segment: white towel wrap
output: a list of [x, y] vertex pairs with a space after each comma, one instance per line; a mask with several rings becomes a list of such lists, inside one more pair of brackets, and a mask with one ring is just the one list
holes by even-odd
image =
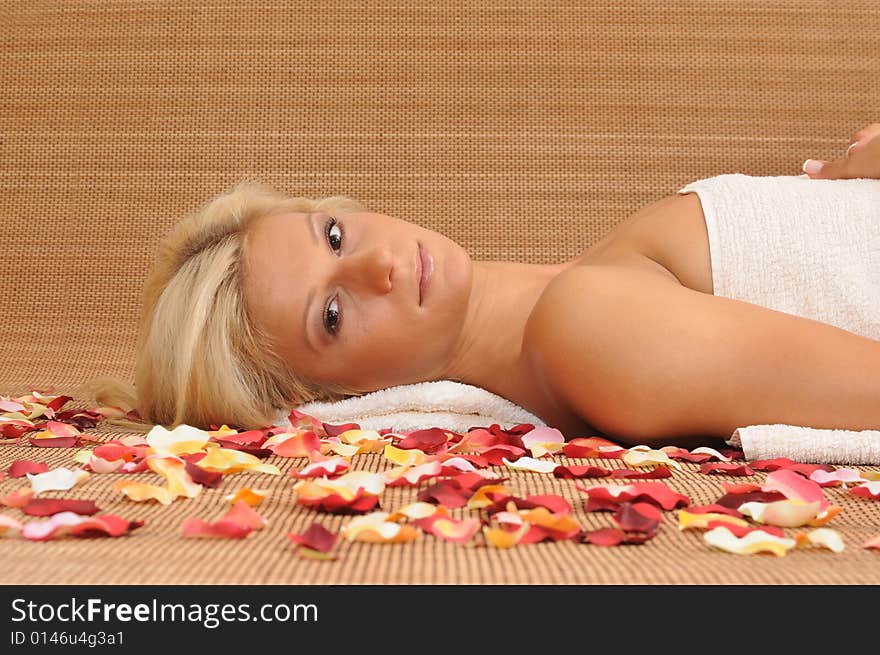
[[[329, 424], [357, 423], [364, 429], [377, 430], [387, 428], [400, 432], [437, 427], [463, 434], [471, 426], [488, 426], [497, 422], [503, 429], [522, 423], [531, 423], [537, 427], [546, 425], [541, 419], [514, 403], [483, 388], [450, 380], [439, 380], [396, 386], [330, 403], [317, 401], [297, 406], [298, 410]], [[286, 423], [289, 410], [279, 414], [278, 423]]]

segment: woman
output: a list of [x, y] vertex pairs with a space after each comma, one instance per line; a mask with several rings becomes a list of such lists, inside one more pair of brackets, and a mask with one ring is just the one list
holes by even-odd
[[[701, 203], [696, 193], [675, 194], [657, 201], [627, 219], [580, 256], [561, 264], [537, 265], [499, 261], [473, 261], [462, 247], [439, 233], [367, 209], [348, 197], [291, 198], [262, 185], [244, 182], [182, 220], [163, 241], [142, 293], [136, 388], [99, 377], [81, 388], [102, 404], [135, 407], [148, 424], [232, 425], [249, 430], [272, 425], [279, 410], [314, 400], [335, 400], [392, 386], [430, 380], [452, 379], [487, 389], [520, 405], [570, 437], [601, 433], [623, 443], [685, 444], [729, 437], [735, 427], [757, 423], [786, 423], [858, 429], [880, 426], [880, 343], [834, 326], [713, 295], [710, 249]], [[809, 176], [818, 179], [880, 177], [880, 123], [858, 132], [846, 157]], [[824, 356], [805, 356], [797, 344], [823, 343]], [[852, 366], [867, 367], [868, 373], [856, 374]], [[134, 430], [138, 424], [114, 421]]]

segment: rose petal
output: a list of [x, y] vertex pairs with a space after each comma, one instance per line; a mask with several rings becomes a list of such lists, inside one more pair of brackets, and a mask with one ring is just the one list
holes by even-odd
[[25, 487], [11, 492], [0, 499], [0, 504], [9, 507], [20, 508], [25, 506], [31, 499], [34, 495], [33, 490], [29, 487]]
[[858, 483], [864, 480], [858, 471], [848, 468], [842, 468], [829, 472], [822, 469], [818, 469], [812, 472], [809, 477], [822, 487], [834, 486], [838, 486], [842, 483]]
[[423, 530], [439, 538], [455, 543], [463, 544], [469, 541], [480, 527], [480, 521], [475, 518], [468, 518], [459, 520], [437, 513], [414, 520], [414, 524]]
[[779, 556], [783, 556], [796, 545], [795, 539], [781, 538], [761, 530], [751, 531], [743, 537], [736, 537], [726, 526], [718, 526], [704, 533], [704, 540], [712, 546], [725, 551], [738, 554], [750, 554], [764, 552], [769, 552]]
[[326, 529], [319, 522], [313, 522], [306, 531], [300, 534], [292, 532], [287, 533], [288, 539], [293, 543], [323, 553], [329, 553], [337, 543], [340, 537], [339, 533], [334, 533]]
[[114, 515], [101, 515], [89, 517], [80, 516], [72, 512], [61, 512], [44, 521], [31, 521], [23, 525], [20, 535], [27, 539], [37, 541], [43, 541], [70, 534], [74, 536], [85, 537], [102, 536], [117, 537], [127, 533], [134, 529], [143, 525], [143, 521], [128, 521]]
[[704, 474], [711, 474], [718, 473], [735, 476], [751, 476], [756, 474], [749, 466], [743, 464], [738, 464], [730, 462], [707, 462], [700, 465], [700, 472]]
[[636, 502], [641, 501], [650, 502], [665, 510], [669, 510], [690, 504], [689, 498], [672, 490], [662, 482], [638, 482], [627, 485], [600, 484], [585, 488], [575, 483], [576, 488], [588, 495], [586, 511], [596, 511], [609, 508], [610, 503], [615, 510], [617, 504], [625, 502]]
[[818, 501], [809, 503], [801, 500], [787, 499], [768, 503], [750, 502], [742, 504], [739, 508], [740, 512], [758, 522], [784, 527], [798, 527], [806, 524], [815, 517], [820, 510], [820, 505]]
[[33, 516], [50, 516], [62, 512], [72, 512], [79, 515], [92, 515], [100, 511], [93, 500], [60, 499], [56, 498], [47, 499], [43, 498], [32, 498], [25, 506], [21, 508], [24, 513]]
[[510, 468], [538, 473], [552, 473], [557, 466], [556, 462], [540, 460], [531, 457], [523, 456], [518, 458], [514, 463], [506, 458], [502, 458], [503, 463]]
[[80, 470], [73, 471], [63, 467], [39, 474], [25, 473], [31, 485], [34, 495], [37, 496], [44, 491], [68, 490], [78, 483], [89, 476], [88, 472]]
[[626, 450], [625, 448], [608, 440], [601, 437], [579, 437], [571, 440], [563, 446], [563, 452], [567, 457], [574, 458], [619, 458]]
[[253, 507], [259, 504], [270, 492], [267, 490], [252, 489], [248, 487], [243, 487], [233, 494], [230, 494], [224, 497], [225, 500], [233, 504], [239, 501], [242, 501]]
[[613, 469], [610, 476], [613, 480], [622, 478], [629, 479], [661, 479], [671, 477], [673, 475], [669, 467], [662, 465], [658, 465], [643, 471], [637, 471], [630, 469]]
[[849, 489], [849, 493], [855, 495], [867, 498], [880, 499], [880, 481], [867, 481], [857, 486]]
[[703, 529], [715, 527], [719, 524], [730, 524], [744, 527], [749, 525], [747, 520], [724, 513], [704, 512], [706, 513], [692, 513], [682, 509], [678, 511], [679, 529], [682, 530], [694, 528], [699, 529]]
[[439, 475], [443, 465], [438, 461], [431, 461], [418, 465], [397, 467], [385, 472], [384, 477], [386, 486], [415, 486], [419, 484], [423, 481]]
[[524, 523], [517, 529], [512, 531], [497, 527], [487, 526], [483, 526], [483, 533], [487, 543], [497, 548], [510, 548], [516, 545], [529, 529], [529, 525]]
[[146, 436], [147, 443], [156, 454], [176, 456], [186, 453], [191, 453], [201, 451], [207, 445], [212, 437], [208, 432], [186, 424], [181, 424], [170, 431], [157, 423]]
[[343, 527], [342, 533], [345, 538], [351, 541], [358, 541], [370, 543], [404, 543], [416, 539], [419, 535], [419, 531], [414, 527], [388, 520], [389, 513], [378, 511], [353, 518], [347, 525]]
[[300, 479], [312, 477], [331, 477], [341, 475], [350, 468], [350, 462], [346, 457], [338, 456], [334, 456], [323, 460], [312, 462], [299, 471], [293, 469], [289, 472], [292, 477]]
[[805, 532], [801, 532], [794, 535], [798, 547], [815, 545], [824, 547], [836, 553], [842, 552], [845, 548], [843, 540], [840, 534], [835, 530], [828, 528], [819, 528]]
[[192, 517], [185, 520], [181, 529], [183, 537], [234, 538], [244, 538], [253, 530], [263, 528], [266, 524], [264, 519], [243, 500], [237, 500], [229, 511], [214, 523], [209, 523], [201, 519]]
[[385, 457], [394, 463], [400, 466], [413, 466], [421, 464], [426, 461], [426, 457], [425, 453], [417, 449], [404, 449], [398, 448], [390, 444], [386, 444], [383, 451]]
[[137, 502], [141, 502], [149, 500], [155, 500], [164, 505], [170, 505], [177, 496], [171, 493], [167, 488], [141, 482], [125, 480], [117, 480], [112, 486], [113, 490], [121, 492], [130, 499]]
[[820, 509], [826, 509], [830, 504], [825, 498], [821, 487], [815, 482], [792, 470], [786, 469], [778, 469], [768, 474], [766, 481], [762, 486], [762, 491], [767, 492], [776, 491], [782, 493], [789, 499], [803, 501], [807, 503], [820, 502]]
[[662, 511], [654, 505], [649, 503], [637, 502], [639, 503], [624, 503], [620, 505], [613, 518], [622, 530], [651, 533], [658, 529], [662, 518]]
[[49, 467], [47, 463], [28, 460], [15, 460], [10, 466], [8, 470], [8, 474], [10, 478], [19, 478], [24, 477], [27, 473], [38, 474], [44, 473], [49, 471]]
[[758, 471], [766, 471], [770, 472], [778, 470], [789, 470], [801, 474], [805, 477], [809, 477], [815, 470], [820, 470], [833, 471], [835, 466], [824, 464], [807, 464], [795, 462], [787, 458], [782, 457], [768, 460], [759, 460], [749, 463], [752, 469]]
[[306, 430], [294, 433], [283, 433], [274, 435], [263, 442], [262, 447], [271, 451], [276, 455], [289, 458], [310, 457], [312, 452], [321, 450], [321, 443], [317, 434], [310, 430]]
[[4, 514], [0, 514], [0, 537], [19, 537], [22, 526], [22, 524], [14, 518]]
[[557, 465], [553, 470], [554, 477], [565, 479], [598, 478], [605, 477], [611, 475], [611, 470], [602, 467], [590, 465], [573, 465], [569, 466], [561, 465]]
[[403, 439], [396, 444], [399, 449], [417, 449], [426, 454], [433, 454], [446, 449], [450, 438], [452, 435], [449, 431], [438, 428], [428, 428], [430, 429], [416, 430], [411, 432]]
[[669, 458], [667, 454], [661, 450], [657, 450], [651, 449], [647, 446], [634, 446], [622, 454], [621, 458], [628, 466], [641, 467], [653, 467], [661, 465], [681, 470], [681, 465], [677, 462]]

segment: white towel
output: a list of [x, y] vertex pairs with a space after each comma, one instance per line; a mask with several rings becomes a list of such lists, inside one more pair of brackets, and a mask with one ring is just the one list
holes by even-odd
[[784, 424], [750, 425], [736, 429], [727, 443], [743, 450], [745, 458], [750, 461], [783, 457], [802, 463], [817, 463], [863, 465], [880, 465], [880, 430], [862, 430], [820, 429]]
[[708, 235], [714, 294], [827, 323], [872, 339], [880, 339], [880, 179], [812, 180], [805, 175], [755, 177], [737, 173], [719, 175], [690, 183], [678, 190], [679, 195], [694, 190], [700, 198]]
[[[437, 427], [464, 434], [471, 426], [488, 426], [496, 422], [504, 429], [523, 423], [530, 423], [537, 427], [546, 425], [538, 417], [512, 402], [483, 388], [450, 380], [437, 380], [396, 386], [333, 402], [313, 402], [296, 406], [297, 410], [330, 424], [357, 423], [364, 429], [378, 430], [388, 428], [398, 432]], [[290, 410], [278, 414], [278, 424], [285, 424]]]
[[[811, 180], [807, 175], [755, 177], [737, 173], [721, 175], [693, 182], [678, 190], [679, 195], [694, 190], [700, 197], [708, 235], [714, 294], [825, 322], [869, 338], [880, 339], [880, 180], [868, 179], [834, 180]], [[744, 426], [735, 430], [728, 444], [742, 449], [747, 460], [784, 457], [801, 462], [817, 463], [880, 464], [880, 430], [818, 429], [796, 425], [774, 424]]]

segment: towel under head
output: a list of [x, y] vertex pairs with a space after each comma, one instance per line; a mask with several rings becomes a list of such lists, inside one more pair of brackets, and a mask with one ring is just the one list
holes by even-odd
[[[507, 399], [482, 388], [451, 380], [438, 380], [396, 386], [333, 402], [311, 402], [296, 406], [297, 410], [329, 424], [356, 423], [363, 429], [405, 431], [437, 427], [464, 434], [472, 426], [487, 426], [496, 423], [505, 429], [521, 423], [529, 423], [538, 426], [546, 425], [541, 419]], [[286, 410], [278, 414], [278, 423], [285, 423], [290, 412]]]

